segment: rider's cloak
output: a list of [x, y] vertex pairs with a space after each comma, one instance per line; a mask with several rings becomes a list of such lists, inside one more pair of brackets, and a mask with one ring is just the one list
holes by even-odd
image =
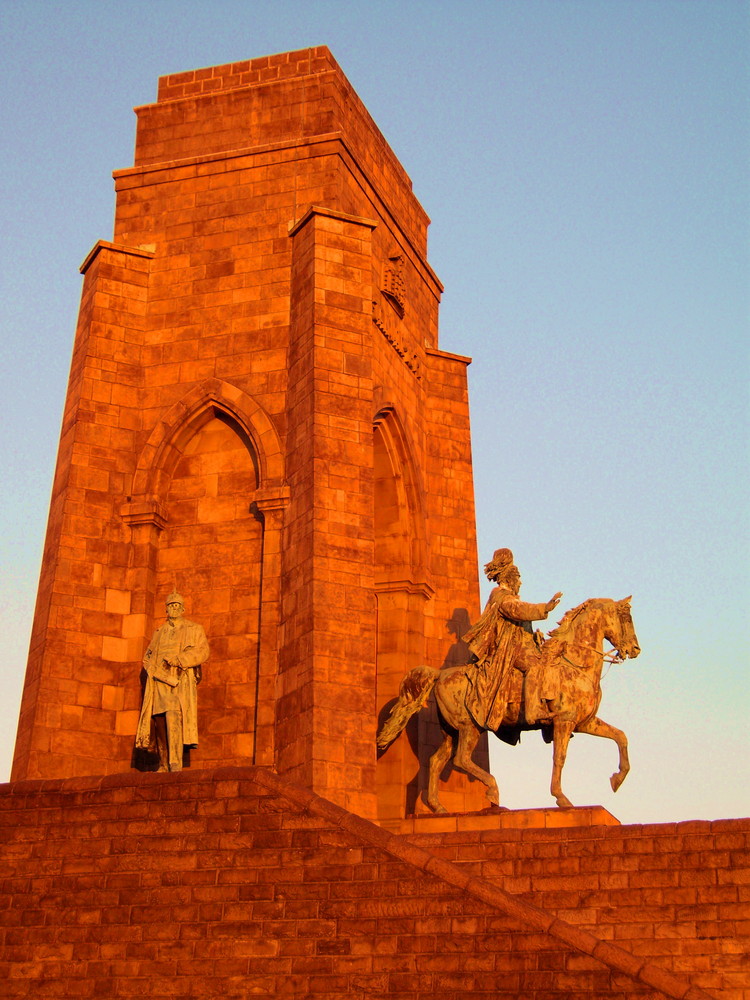
[[530, 623], [547, 617], [546, 603], [534, 604], [524, 602], [502, 584], [494, 589], [480, 618], [464, 635], [464, 640], [478, 660], [474, 667], [466, 671], [468, 685], [465, 704], [478, 726], [496, 731], [502, 724], [507, 704], [511, 699], [515, 667], [525, 670], [533, 668], [536, 673], [540, 668], [540, 654], [534, 641]]

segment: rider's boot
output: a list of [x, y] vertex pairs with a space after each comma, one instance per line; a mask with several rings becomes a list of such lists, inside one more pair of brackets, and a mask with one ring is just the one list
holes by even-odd
[[521, 707], [520, 702], [512, 701], [507, 703], [505, 717], [503, 721], [507, 725], [514, 725], [518, 722]]
[[554, 700], [541, 698], [532, 703], [528, 704], [526, 708], [526, 720], [528, 725], [532, 725], [551, 722], [555, 718]]

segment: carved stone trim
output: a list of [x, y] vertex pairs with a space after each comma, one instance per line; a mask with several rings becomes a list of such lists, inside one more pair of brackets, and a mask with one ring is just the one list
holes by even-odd
[[389, 256], [389, 264], [385, 267], [382, 291], [399, 316], [403, 318], [405, 311], [405, 284], [403, 276], [403, 269], [404, 257], [400, 253]]
[[250, 503], [250, 509], [259, 511], [263, 513], [276, 510], [282, 511], [290, 504], [290, 488], [286, 486], [262, 488], [256, 491]]
[[398, 332], [392, 332], [377, 313], [378, 303], [373, 301], [373, 323], [396, 352], [417, 380], [422, 381], [422, 366], [417, 353], [411, 350], [400, 337]]
[[155, 249], [151, 246], [133, 247], [121, 244], [117, 244], [104, 240], [99, 240], [95, 244], [78, 269], [84, 275], [94, 260], [102, 250], [110, 250], [124, 255], [152, 259], [155, 257]]
[[309, 207], [298, 220], [289, 222], [288, 232], [290, 237], [295, 235], [313, 216], [320, 216], [358, 225], [374, 230], [378, 224], [376, 221], [364, 217], [356, 216], [322, 206], [314, 206]]
[[129, 499], [120, 507], [120, 515], [127, 524], [132, 527], [140, 525], [152, 525], [160, 531], [164, 529], [168, 521], [165, 507], [158, 501], [154, 499]]
[[425, 600], [429, 600], [435, 595], [435, 590], [430, 584], [425, 581], [415, 581], [408, 579], [403, 579], [399, 580], [391, 580], [375, 583], [375, 590], [376, 594], [385, 593], [405, 593], [422, 596]]
[[406, 304], [406, 286], [404, 278], [404, 254], [398, 250], [389, 255], [383, 269], [380, 284], [380, 297], [373, 300], [373, 323], [404, 362], [406, 366], [418, 380], [422, 380], [422, 362], [409, 337], [400, 325], [405, 314]]

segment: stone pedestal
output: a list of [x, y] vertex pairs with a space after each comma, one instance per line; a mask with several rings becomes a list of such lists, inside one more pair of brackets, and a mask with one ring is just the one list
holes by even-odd
[[423, 814], [407, 817], [397, 823], [386, 824], [394, 833], [407, 834], [425, 834], [458, 833], [471, 831], [581, 829], [598, 826], [618, 826], [621, 822], [602, 806], [586, 806], [560, 809], [556, 807], [515, 810], [493, 807], [474, 812], [447, 814]]

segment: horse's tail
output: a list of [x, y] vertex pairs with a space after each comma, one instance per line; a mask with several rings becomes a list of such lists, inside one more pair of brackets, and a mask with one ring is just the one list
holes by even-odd
[[403, 679], [400, 686], [398, 699], [377, 736], [377, 746], [382, 749], [386, 747], [399, 736], [412, 716], [425, 706], [430, 695], [440, 676], [439, 670], [426, 666], [413, 668]]

